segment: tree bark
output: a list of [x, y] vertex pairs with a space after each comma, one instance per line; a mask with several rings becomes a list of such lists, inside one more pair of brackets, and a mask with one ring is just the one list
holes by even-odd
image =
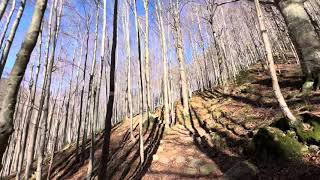
[[145, 51], [145, 72], [146, 88], [146, 92], [147, 98], [146, 96], [147, 104], [147, 108], [146, 110], [148, 118], [149, 120], [149, 112], [151, 108], [151, 94], [150, 77], [150, 64], [149, 43], [149, 0], [143, 0], [144, 4], [145, 14]]
[[163, 18], [162, 5], [160, 1], [158, 0], [157, 1], [157, 7], [156, 5], [157, 12], [157, 16], [159, 23], [160, 34], [161, 42], [162, 53], [163, 71], [164, 75], [163, 76], [163, 97], [164, 103], [163, 101], [164, 107], [164, 119], [165, 123], [169, 126], [171, 122], [170, 123], [169, 110], [169, 106], [168, 87], [168, 59], [167, 57], [168, 53], [167, 44], [166, 35], [164, 27]]
[[115, 89], [115, 72], [116, 60], [117, 40], [117, 32], [118, 24], [117, 26], [118, 12], [118, 0], [115, 0], [114, 8], [113, 29], [113, 36], [111, 53], [110, 76], [110, 90], [109, 97], [107, 105], [107, 109], [105, 121], [105, 129], [103, 143], [102, 151], [102, 155], [100, 165], [100, 169], [98, 177], [99, 180], [103, 180], [106, 179], [107, 175], [108, 160], [111, 130], [111, 123], [113, 112], [114, 97]]
[[303, 4], [305, 0], [278, 0], [278, 6], [283, 16], [288, 27], [290, 37], [291, 37], [298, 53], [300, 60], [301, 67], [306, 80], [303, 86], [303, 90], [308, 91], [313, 87], [314, 80], [320, 78], [320, 40], [309, 16], [305, 9]]
[[132, 141], [134, 139], [133, 130], [133, 108], [132, 101], [131, 82], [131, 78], [132, 80], [131, 73], [131, 57], [130, 38], [130, 30], [129, 26], [130, 22], [130, 15], [129, 6], [127, 2], [125, 2], [125, 12], [124, 23], [125, 35], [126, 46], [127, 71], [127, 99], [128, 97], [127, 103], [128, 111], [129, 111], [127, 115], [129, 117], [130, 123], [130, 135]]
[[174, 24], [173, 26], [175, 38], [176, 47], [177, 55], [179, 63], [180, 81], [181, 88], [181, 92], [183, 108], [183, 113], [185, 117], [189, 117], [189, 103], [188, 88], [188, 84], [187, 80], [185, 62], [184, 51], [184, 47], [182, 34], [180, 22], [180, 14], [178, 0], [173, 6], [173, 16]]
[[140, 34], [139, 21], [137, 11], [136, 0], [133, 0], [133, 7], [135, 18], [135, 22], [136, 34], [138, 49], [139, 66], [140, 72], [140, 79], [141, 103], [141, 109], [140, 107], [141, 116], [139, 124], [139, 143], [140, 161], [141, 165], [144, 161], [144, 144], [142, 128], [143, 128], [143, 121], [144, 115], [143, 117], [144, 109], [144, 86], [145, 88], [144, 81], [144, 77], [143, 79], [144, 73], [143, 60], [141, 56], [141, 47]]

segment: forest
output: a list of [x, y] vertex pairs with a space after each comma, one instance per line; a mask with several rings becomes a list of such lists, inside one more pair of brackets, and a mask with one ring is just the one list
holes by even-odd
[[320, 179], [320, 0], [98, 0], [0, 0], [0, 179], [6, 180], [79, 179], [117, 180], [132, 179], [154, 180], [187, 179], [251, 180], [296, 179]]

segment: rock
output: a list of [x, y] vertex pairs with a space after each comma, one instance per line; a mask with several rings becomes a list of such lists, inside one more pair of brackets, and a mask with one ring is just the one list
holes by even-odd
[[189, 165], [191, 167], [195, 168], [199, 167], [202, 163], [203, 161], [199, 159], [191, 159]]
[[277, 128], [271, 127], [266, 127], [260, 129], [253, 139], [255, 147], [256, 152], [255, 153], [257, 157], [263, 160], [267, 160], [271, 159], [278, 160], [292, 161], [296, 160], [300, 160], [302, 156], [305, 152], [305, 149], [303, 145], [295, 139], [285, 134], [284, 132]]
[[214, 129], [220, 130], [224, 128], [222, 124], [216, 123], [212, 126], [210, 127]]
[[319, 150], [319, 146], [314, 145], [310, 145], [309, 147], [309, 151], [315, 153], [317, 153]]
[[198, 172], [199, 171], [195, 168], [193, 168], [187, 167], [189, 168], [185, 168], [184, 171], [186, 174], [192, 175], [196, 175]]
[[222, 117], [222, 112], [217, 110], [213, 112], [212, 113], [213, 118], [218, 119]]
[[228, 124], [227, 127], [227, 129], [231, 130], [235, 128], [237, 126], [234, 124]]
[[186, 158], [181, 156], [177, 156], [179, 157], [176, 157], [176, 162], [179, 163], [184, 164], [186, 162]]
[[252, 122], [247, 122], [244, 124], [244, 128], [248, 130], [252, 130], [256, 128], [256, 125]]
[[242, 136], [247, 134], [246, 130], [242, 127], [240, 126], [238, 126], [234, 128], [234, 131], [237, 135]]
[[303, 84], [302, 91], [303, 95], [307, 95], [311, 94], [313, 88], [314, 82], [312, 81], [307, 81]]
[[257, 178], [258, 170], [258, 168], [253, 164], [248, 161], [243, 161], [234, 165], [233, 167], [226, 171], [226, 172], [222, 178], [218, 178], [221, 180], [242, 180], [253, 180]]
[[206, 164], [200, 167], [200, 173], [203, 175], [207, 175], [211, 174], [215, 169], [216, 171], [216, 166], [213, 164]]
[[303, 114], [302, 116], [304, 120], [303, 121], [303, 122], [297, 125], [296, 130], [297, 135], [302, 141], [307, 143], [310, 144], [320, 144], [320, 117], [314, 115], [307, 113], [309, 114]]
[[153, 154], [153, 159], [154, 161], [158, 161], [159, 160], [159, 156], [155, 154], [154, 156]]
[[160, 152], [162, 152], [164, 150], [163, 146], [160, 146], [157, 151]]

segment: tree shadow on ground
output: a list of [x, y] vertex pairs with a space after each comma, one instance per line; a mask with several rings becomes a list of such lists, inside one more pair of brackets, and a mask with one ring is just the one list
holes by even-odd
[[[193, 135], [194, 139], [194, 143], [199, 149], [216, 163], [224, 173], [234, 165], [239, 162], [248, 159], [256, 164], [259, 170], [258, 177], [256, 178], [263, 179], [319, 179], [320, 171], [320, 163], [315, 164], [310, 162], [311, 161], [300, 160], [292, 162], [278, 162], [278, 160], [272, 159], [266, 162], [256, 158], [254, 153], [239, 151], [237, 149], [245, 150], [248, 143], [251, 139], [247, 136], [235, 139], [229, 136], [231, 134], [221, 130], [221, 129], [208, 126], [207, 121], [209, 120], [203, 120], [193, 107], [191, 104], [190, 110], [190, 114], [192, 114], [190, 121], [191, 125], [191, 129], [189, 128], [189, 132]], [[220, 136], [225, 138], [229, 148], [236, 156], [231, 156], [223, 151], [225, 150], [215, 146], [211, 146], [210, 139], [206, 137], [213, 132], [216, 133]], [[233, 95], [229, 94], [223, 93], [219, 91], [214, 91], [211, 96], [207, 91], [204, 95], [207, 101], [216, 96], [230, 97]], [[292, 106], [303, 101], [304, 100], [298, 99], [290, 102]], [[199, 128], [203, 129], [207, 135], [199, 135]], [[311, 103], [319, 103], [316, 97], [312, 97]], [[208, 121], [214, 121], [214, 123], [218, 123], [217, 120], [213, 118]], [[234, 120], [230, 119], [234, 123], [241, 123]], [[317, 156], [317, 159], [320, 159], [320, 156]], [[230, 144], [234, 144], [231, 147]]]
[[[158, 119], [149, 125], [153, 125], [152, 126], [149, 132], [145, 134], [144, 138], [145, 138], [144, 142], [145, 148], [144, 152], [145, 160], [142, 164], [140, 161], [140, 156], [139, 139], [138, 134], [136, 139], [130, 142], [126, 141], [124, 146], [117, 151], [119, 153], [114, 153], [112, 154], [108, 163], [108, 177], [105, 179], [137, 179], [138, 177], [142, 177], [150, 166], [152, 161], [152, 157], [156, 152], [160, 144], [160, 140], [162, 139], [164, 128], [163, 124], [159, 123]], [[97, 176], [98, 165], [97, 163], [94, 176]]]

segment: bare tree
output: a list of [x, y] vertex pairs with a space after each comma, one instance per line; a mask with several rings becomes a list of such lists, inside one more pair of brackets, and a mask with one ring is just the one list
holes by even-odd
[[297, 122], [297, 120], [290, 110], [286, 103], [281, 91], [278, 81], [275, 67], [273, 57], [271, 44], [268, 36], [266, 27], [265, 27], [263, 14], [260, 5], [259, 0], [255, 0], [255, 4], [259, 22], [261, 34], [264, 43], [268, 61], [270, 73], [272, 80], [272, 84], [274, 93], [277, 100], [280, 106], [282, 113], [289, 119], [290, 123], [290, 125], [295, 125]]
[[179, 63], [180, 82], [181, 86], [181, 92], [183, 108], [183, 113], [185, 117], [189, 117], [189, 104], [188, 85], [186, 73], [184, 50], [183, 40], [181, 26], [180, 18], [179, 1], [175, 1], [173, 4], [171, 1], [171, 7], [173, 19], [173, 30], [175, 38], [176, 50]]
[[111, 54], [110, 75], [110, 90], [109, 97], [107, 105], [107, 111], [105, 121], [105, 129], [103, 142], [102, 155], [100, 165], [100, 169], [98, 177], [99, 180], [104, 180], [107, 176], [107, 168], [109, 152], [110, 139], [111, 131], [111, 123], [113, 112], [114, 97], [115, 91], [115, 70], [116, 60], [117, 40], [117, 35], [118, 21], [117, 23], [118, 17], [118, 0], [115, 0], [114, 8], [113, 29], [113, 36]]
[[139, 21], [137, 11], [136, 0], [133, 0], [133, 7], [135, 18], [135, 24], [136, 34], [138, 49], [139, 66], [140, 72], [140, 77], [141, 103], [141, 116], [139, 124], [139, 141], [140, 163], [142, 164], [144, 161], [144, 148], [143, 131], [142, 133], [143, 125], [143, 121], [144, 115], [143, 117], [144, 109], [144, 87], [145, 87], [144, 83], [144, 79], [143, 77], [145, 73], [144, 72], [143, 61], [141, 53], [141, 47], [140, 32]]

